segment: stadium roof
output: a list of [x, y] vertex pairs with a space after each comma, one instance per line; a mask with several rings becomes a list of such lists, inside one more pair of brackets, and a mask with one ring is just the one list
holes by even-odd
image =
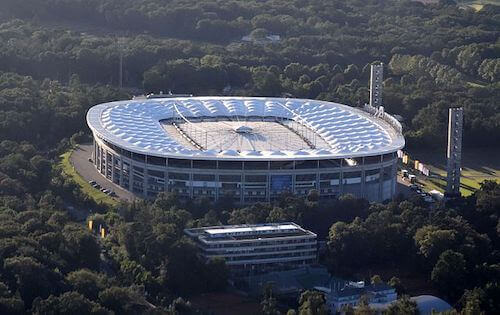
[[[359, 109], [331, 102], [301, 99], [246, 97], [185, 97], [150, 99], [138, 99], [101, 104], [93, 107], [87, 112], [87, 122], [91, 129], [109, 142], [136, 153], [165, 157], [184, 158], [188, 157], [208, 159], [249, 160], [272, 159], [277, 160], [323, 158], [340, 158], [382, 154], [396, 151], [404, 146], [404, 137], [386, 122]], [[318, 136], [325, 145], [318, 147], [297, 148], [297, 146], [265, 150], [265, 146], [252, 149], [243, 149], [239, 148], [218, 150], [214, 148], [195, 148], [179, 141], [179, 137], [168, 132], [161, 121], [177, 118], [197, 128], [190, 120], [214, 117], [243, 120], [250, 118], [266, 118], [275, 117], [296, 121]], [[246, 132], [238, 135], [245, 136]], [[249, 126], [247, 131], [253, 130]]]

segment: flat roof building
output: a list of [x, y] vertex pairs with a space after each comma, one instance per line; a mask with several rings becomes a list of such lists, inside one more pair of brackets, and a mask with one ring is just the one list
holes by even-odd
[[232, 271], [239, 272], [251, 271], [260, 272], [289, 269], [314, 263], [317, 258], [317, 245], [316, 234], [301, 227], [294, 223], [288, 222], [286, 223], [275, 223], [248, 225], [235, 225], [219, 226], [185, 229], [184, 232], [195, 241], [200, 250], [200, 255], [207, 259], [223, 258], [228, 266]]

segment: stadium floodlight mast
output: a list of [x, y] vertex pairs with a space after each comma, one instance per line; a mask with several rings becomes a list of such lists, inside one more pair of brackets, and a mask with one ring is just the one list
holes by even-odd
[[447, 153], [447, 183], [446, 196], [451, 198], [460, 196], [460, 187], [461, 167], [462, 145], [463, 121], [463, 108], [449, 108], [448, 142]]

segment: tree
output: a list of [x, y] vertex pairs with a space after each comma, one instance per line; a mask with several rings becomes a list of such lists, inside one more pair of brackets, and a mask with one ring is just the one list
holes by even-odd
[[467, 270], [466, 269], [466, 264], [463, 254], [455, 252], [451, 250], [446, 250], [440, 255], [438, 260], [432, 271], [431, 276], [432, 281], [433, 281], [438, 289], [444, 294], [451, 298], [457, 298], [464, 288]]
[[281, 92], [281, 86], [280, 82], [278, 78], [273, 72], [260, 70], [253, 73], [252, 79], [253, 77], [254, 87], [255, 91], [260, 95], [265, 96], [278, 96]]
[[263, 298], [261, 302], [262, 314], [267, 315], [280, 315], [281, 313], [278, 309], [277, 304], [277, 300], [273, 295], [272, 285], [267, 283], [264, 289], [264, 293]]
[[461, 312], [464, 314], [475, 314], [480, 315], [485, 314], [481, 307], [485, 298], [485, 293], [482, 289], [478, 288], [474, 288], [473, 290], [465, 290], [465, 291], [461, 298], [462, 310]]
[[390, 305], [384, 313], [384, 314], [389, 315], [418, 315], [419, 313], [416, 302], [410, 299], [408, 295], [403, 295], [396, 301], [390, 304]]
[[31, 310], [33, 314], [63, 315], [64, 314], [85, 314], [100, 315], [113, 314], [98, 304], [89, 300], [82, 295], [76, 292], [67, 292], [58, 297], [51, 295], [46, 300], [37, 299], [34, 303], [32, 310]]
[[321, 292], [317, 291], [313, 291], [307, 290], [300, 295], [299, 302], [299, 315], [324, 315], [328, 314], [325, 297]]
[[185, 315], [194, 314], [196, 313], [191, 303], [180, 297], [172, 301], [167, 310], [169, 315]]
[[371, 277], [371, 284], [382, 284], [383, 282], [380, 276], [379, 275], [375, 275]]
[[389, 285], [395, 289], [398, 295], [401, 295], [407, 292], [401, 281], [398, 277], [393, 276], [388, 282], [388, 286]]
[[86, 269], [81, 269], [67, 274], [66, 279], [67, 283], [71, 286], [72, 290], [76, 291], [84, 296], [89, 299], [93, 300], [97, 300], [100, 291], [107, 287], [108, 282], [105, 276], [94, 272], [90, 270]]
[[143, 311], [148, 308], [143, 301], [141, 301], [136, 292], [131, 288], [125, 288], [113, 286], [113, 287], [108, 288], [99, 293], [99, 300], [100, 304], [109, 309], [113, 311], [117, 314], [136, 314], [139, 310]]
[[86, 229], [80, 225], [72, 224], [64, 226], [63, 236], [64, 234], [64, 253], [67, 260], [73, 268], [86, 268], [95, 269], [99, 266], [100, 256], [100, 247], [94, 235], [92, 234]]
[[59, 273], [51, 270], [32, 257], [26, 257], [19, 256], [15, 257], [4, 259], [4, 268], [8, 277], [15, 281], [10, 286], [15, 288], [19, 293], [27, 308], [31, 308], [33, 300], [38, 297], [45, 298], [52, 294], [58, 294], [62, 289], [62, 275]]
[[450, 229], [441, 229], [436, 226], [428, 225], [419, 229], [416, 233], [414, 238], [418, 249], [421, 254], [428, 260], [429, 264], [433, 264], [437, 259], [441, 253], [445, 250], [454, 246], [456, 242], [457, 235], [457, 231]]
[[227, 281], [229, 277], [229, 272], [228, 268], [225, 263], [224, 259], [220, 258], [216, 258], [208, 261], [203, 269], [206, 270], [207, 289], [212, 291], [221, 291], [225, 289], [227, 285]]

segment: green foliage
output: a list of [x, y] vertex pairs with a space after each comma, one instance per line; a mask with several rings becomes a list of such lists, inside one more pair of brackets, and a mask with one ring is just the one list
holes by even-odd
[[97, 300], [99, 292], [108, 287], [109, 281], [106, 276], [87, 269], [81, 269], [68, 273], [65, 278], [67, 283], [71, 286], [71, 289], [81, 294], [87, 298], [94, 301]]
[[[369, 65], [376, 60], [388, 64], [384, 84], [384, 105], [387, 111], [403, 116], [407, 146], [443, 146], [449, 105], [465, 107], [465, 146], [482, 146], [500, 142], [498, 8], [487, 5], [478, 12], [460, 9], [448, 0], [436, 5], [423, 5], [415, 1], [292, 1], [285, 5], [279, 1], [174, 0], [167, 3], [150, 0], [40, 0], [22, 1], [0, 0], [0, 253], [0, 313], [150, 313], [163, 311], [173, 314], [197, 312], [189, 302], [176, 296], [225, 289], [228, 269], [222, 260], [202, 262], [196, 254], [196, 247], [183, 237], [183, 228], [203, 225], [294, 221], [328, 239], [327, 259], [330, 269], [343, 275], [378, 267], [401, 267], [424, 279], [432, 278], [437, 289], [447, 288], [454, 303], [466, 289], [460, 304], [464, 312], [499, 313], [498, 229], [500, 185], [486, 181], [479, 190], [454, 209], [444, 208], [431, 212], [410, 202], [370, 206], [368, 202], [349, 196], [321, 202], [314, 191], [305, 199], [284, 194], [274, 205], [255, 205], [235, 210], [231, 200], [221, 200], [209, 207], [202, 201], [183, 203], [173, 194], [163, 194], [153, 203], [125, 205], [110, 202], [106, 214], [92, 214], [92, 220], [109, 228], [109, 236], [103, 241], [72, 220], [65, 210], [68, 206], [103, 211], [81, 177], [71, 181], [53, 166], [60, 155], [72, 145], [90, 138], [85, 123], [86, 110], [98, 103], [128, 98], [132, 94], [173, 90], [177, 93], [310, 97], [361, 106], [368, 98]], [[317, 293], [304, 294], [300, 313], [320, 314], [325, 310]], [[119, 56], [124, 57], [123, 90], [117, 90]], [[405, 301], [395, 306], [397, 313], [412, 307]], [[262, 38], [273, 33], [281, 37], [275, 44]], [[402, 293], [404, 279], [389, 281]], [[252, 42], [240, 41], [246, 34], [258, 39]], [[452, 277], [451, 271], [465, 271], [461, 277]], [[65, 164], [66, 174], [73, 175], [69, 162]], [[373, 312], [366, 305], [355, 312]], [[274, 302], [270, 296], [266, 305], [273, 309]]]
[[[470, 307], [494, 313], [499, 307], [493, 296], [497, 294], [499, 286], [496, 280], [500, 274], [500, 269], [497, 263], [497, 254], [498, 242], [496, 234], [499, 210], [498, 202], [499, 183], [489, 181], [483, 183], [481, 189], [451, 209], [442, 205], [430, 212], [407, 201], [393, 202], [386, 205], [377, 205], [370, 208], [370, 214], [365, 219], [357, 218], [350, 222], [337, 222], [332, 225], [328, 237], [328, 246], [327, 261], [329, 268], [337, 274], [344, 274], [348, 275], [359, 274], [361, 270], [387, 270], [387, 266], [396, 266], [401, 274], [410, 273], [422, 279], [431, 279], [437, 291], [452, 303], [458, 300], [464, 291], [468, 293], [462, 297], [462, 309], [468, 302]], [[389, 282], [400, 295], [405, 293], [405, 282], [394, 276]], [[372, 280], [378, 280], [379, 276], [373, 276]]]
[[464, 286], [467, 275], [466, 264], [463, 254], [455, 252], [451, 250], [446, 250], [440, 255], [438, 260], [432, 271], [431, 276], [432, 281], [439, 285], [439, 288], [441, 292], [451, 298], [456, 298]]
[[34, 304], [32, 310], [32, 314], [48, 314], [52, 315], [67, 314], [84, 314], [101, 315], [112, 314], [110, 312], [98, 304], [89, 300], [82, 295], [76, 292], [67, 292], [57, 297], [52, 295], [44, 300], [37, 300]]
[[272, 286], [267, 284], [264, 288], [264, 295], [262, 300], [260, 304], [261, 306], [261, 313], [264, 315], [280, 315], [281, 313], [279, 310], [277, 305], [278, 303], [277, 299], [273, 295]]
[[300, 295], [299, 302], [299, 310], [298, 315], [324, 315], [329, 314], [325, 304], [326, 302], [324, 295], [318, 291], [313, 291], [307, 290]]
[[411, 300], [408, 295], [403, 295], [402, 297], [398, 298], [398, 300], [390, 305], [384, 313], [384, 314], [389, 315], [418, 315], [419, 313], [416, 302]]

